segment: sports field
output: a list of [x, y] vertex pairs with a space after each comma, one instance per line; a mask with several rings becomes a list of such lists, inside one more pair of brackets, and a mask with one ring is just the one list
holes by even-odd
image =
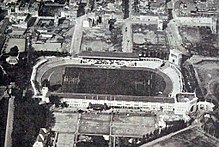
[[128, 116], [125, 114], [96, 114], [92, 113], [86, 114], [86, 113], [81, 115], [80, 119], [79, 128], [79, 133], [84, 134], [102, 135], [102, 134], [106, 135], [125, 136], [125, 137], [129, 136], [138, 136], [140, 137], [145, 134], [154, 131], [155, 127], [155, 117], [152, 115], [143, 116], [137, 115], [133, 115], [133, 114]]
[[155, 70], [143, 68], [125, 68], [115, 69], [91, 67], [66, 67], [63, 75], [61, 91], [64, 93], [84, 93], [101, 94], [122, 95], [145, 96], [156, 96], [165, 92], [166, 93], [170, 92], [165, 91], [166, 83], [168, 77]]
[[152, 132], [155, 128], [156, 118], [153, 114], [148, 114], [142, 115], [135, 113], [130, 113], [130, 116], [125, 113], [116, 113], [118, 114], [113, 113], [109, 114], [105, 113], [81, 113], [83, 114], [78, 113], [74, 113], [68, 112], [64, 113], [60, 112], [54, 112], [54, 114], [56, 119], [55, 126], [51, 129], [58, 132], [58, 139], [57, 144], [64, 147], [71, 146], [74, 144], [75, 138], [77, 135], [84, 135], [99, 136], [106, 135], [124, 137], [140, 137], [140, 138], [145, 134]]

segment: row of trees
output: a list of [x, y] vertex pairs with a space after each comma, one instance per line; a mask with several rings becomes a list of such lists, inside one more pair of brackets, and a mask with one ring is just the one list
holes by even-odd
[[202, 126], [201, 126], [204, 131], [209, 134], [219, 139], [219, 131], [218, 133], [219, 127], [219, 111], [218, 104], [215, 105], [217, 105], [214, 111], [208, 114], [211, 117], [205, 117], [205, 115], [202, 116], [200, 120], [200, 121], [202, 124]]
[[54, 115], [53, 114], [49, 109], [49, 105], [45, 104], [46, 105], [39, 105], [39, 101], [35, 99], [32, 99], [32, 92], [28, 91], [25, 96], [26, 97], [16, 97], [15, 102], [14, 124], [14, 127], [12, 135], [13, 141], [13, 146], [16, 147], [18, 144], [24, 147], [32, 146], [39, 132], [39, 129], [43, 127], [44, 128], [50, 128], [54, 125], [55, 121]]
[[119, 142], [121, 146], [132, 147], [138, 147], [142, 145], [147, 143], [164, 136], [177, 131], [182, 129], [188, 126], [187, 125], [183, 120], [182, 120], [178, 120], [180, 121], [175, 121], [167, 123], [169, 124], [168, 127], [166, 127], [160, 130], [161, 129], [156, 129], [153, 131], [144, 135], [143, 134], [143, 138], [119, 138]]
[[180, 121], [173, 121], [169, 126], [162, 129], [161, 130], [157, 129], [152, 132], [148, 133], [144, 135], [143, 134], [143, 138], [140, 143], [135, 146], [137, 146], [142, 145], [149, 142], [159, 138], [167, 135], [171, 133], [175, 132], [184, 128], [188, 126], [187, 125], [183, 120], [178, 120]]
[[0, 100], [0, 109], [1, 107], [0, 115], [1, 119], [0, 117], [0, 145], [1, 147], [4, 146], [5, 133], [6, 129], [7, 116], [8, 104], [8, 99], [4, 98]]
[[[4, 60], [10, 55], [5, 55], [1, 57], [1, 64], [7, 74], [2, 74], [1, 76], [3, 80], [1, 83], [3, 85], [7, 85], [11, 82], [15, 82], [15, 87], [12, 94], [15, 96], [15, 103], [14, 120], [12, 136], [12, 145], [15, 147], [19, 146], [26, 147], [32, 146], [35, 141], [37, 136], [39, 132], [39, 129], [43, 127], [50, 128], [54, 125], [55, 119], [52, 113], [49, 109], [50, 105], [45, 104], [40, 106], [38, 100], [32, 98], [33, 94], [29, 87], [30, 87], [30, 78], [32, 70], [32, 63], [30, 64], [27, 59], [28, 58], [27, 53], [21, 53], [19, 56], [19, 60], [18, 64], [14, 65], [9, 64]], [[1, 132], [0, 135], [0, 140], [1, 144], [4, 139], [4, 135], [3, 137], [5, 125], [0, 125]], [[15, 46], [12, 50], [13, 55], [16, 55], [17, 49]], [[33, 56], [34, 60], [42, 54], [37, 52], [35, 56]], [[0, 123], [5, 124], [7, 116], [5, 119], [0, 119]], [[0, 108], [4, 108], [3, 106]], [[4, 116], [3, 114], [0, 116]], [[0, 117], [3, 118], [5, 117]]]
[[122, 0], [122, 10], [124, 14], [123, 19], [125, 19], [129, 17], [129, 0]]

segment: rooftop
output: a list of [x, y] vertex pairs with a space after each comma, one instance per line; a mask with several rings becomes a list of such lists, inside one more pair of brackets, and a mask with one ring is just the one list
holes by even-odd
[[39, 11], [40, 16], [53, 16], [58, 15], [60, 14], [62, 9], [63, 9], [64, 5], [63, 4], [48, 2], [46, 4], [45, 2], [41, 10], [39, 10]]
[[195, 126], [191, 127], [189, 127], [185, 129], [179, 131], [155, 140], [146, 144], [141, 146], [142, 147], [154, 146], [159, 147], [178, 147], [180, 144], [180, 147], [197, 146], [202, 146], [215, 147], [219, 146], [219, 142], [217, 138], [212, 137], [206, 133], [202, 131], [199, 127]]
[[197, 98], [195, 94], [196, 93], [179, 93], [181, 94], [177, 94], [176, 97], [177, 101], [180, 102], [187, 102], [193, 100], [195, 98]]
[[127, 59], [139, 59], [139, 58], [138, 54], [134, 53], [130, 53], [114, 52], [91, 52], [86, 51], [79, 53], [79, 55], [77, 56], [84, 58], [97, 58], [102, 59], [100, 58], [105, 59], [122, 59], [120, 58]]
[[61, 48], [61, 43], [53, 42], [50, 43], [50, 42], [45, 43], [41, 42], [43, 43], [38, 43], [32, 44], [33, 47], [35, 51], [54, 51], [61, 52], [62, 51]]

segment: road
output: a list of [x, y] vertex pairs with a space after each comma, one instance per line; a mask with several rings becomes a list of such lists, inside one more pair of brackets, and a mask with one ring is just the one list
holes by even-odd
[[187, 52], [185, 48], [182, 46], [183, 42], [181, 36], [180, 36], [178, 27], [179, 25], [177, 21], [173, 20], [171, 20], [168, 25], [168, 27], [166, 31], [167, 32], [167, 36], [169, 43], [170, 44], [172, 48], [182, 51], [184, 53], [186, 53]]
[[123, 45], [122, 49], [123, 47], [123, 52], [131, 53], [133, 52], [132, 45], [132, 23], [130, 19], [126, 19], [124, 24], [123, 27], [123, 31], [122, 29], [123, 33], [123, 40], [122, 47]]
[[8, 105], [8, 109], [7, 122], [6, 128], [5, 139], [4, 147], [12, 147], [12, 133], [13, 129], [14, 113], [14, 99], [16, 98], [12, 97], [9, 99]]
[[70, 54], [73, 56], [77, 55], [80, 51], [81, 44], [83, 32], [83, 20], [85, 20], [86, 16], [85, 14], [84, 16], [83, 16], [76, 18], [76, 22], [74, 31], [72, 37], [71, 45], [70, 50]]
[[129, 18], [125, 19], [124, 21], [123, 30], [122, 28], [123, 33], [122, 31], [123, 35], [123, 40], [122, 44], [123, 52], [131, 53], [133, 52], [132, 37], [132, 4], [131, 6], [132, 0], [129, 0]]

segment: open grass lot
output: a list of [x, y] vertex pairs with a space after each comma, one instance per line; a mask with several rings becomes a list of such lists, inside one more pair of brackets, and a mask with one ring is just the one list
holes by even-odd
[[150, 69], [140, 69], [136, 68], [135, 70], [130, 68], [114, 69], [95, 68], [87, 67], [81, 68], [83, 67], [66, 67], [65, 72], [63, 77], [62, 92], [65, 93], [82, 93], [103, 94], [122, 95], [145, 96], [156, 96], [162, 92], [167, 93], [170, 92], [164, 92], [166, 87], [166, 83], [164, 77], [154, 70]]
[[112, 129], [112, 135], [120, 136], [124, 136], [124, 135], [132, 137], [133, 136], [141, 136], [144, 134], [146, 134], [152, 131], [154, 131], [155, 127], [155, 117], [153, 116], [139, 116], [133, 115], [135, 116], [129, 115], [131, 116], [123, 115], [115, 115], [113, 116]]
[[[187, 46], [188, 50], [195, 54], [197, 54], [205, 56], [215, 56], [219, 54], [219, 44], [218, 42], [219, 38], [217, 34], [214, 34], [212, 33], [210, 28], [208, 27], [179, 27], [179, 32], [182, 38], [183, 42], [183, 44]], [[197, 35], [194, 35], [195, 34]]]
[[167, 51], [168, 53], [168, 43], [166, 33], [163, 31], [158, 31], [157, 28], [157, 24], [141, 25], [143, 24], [133, 24], [132, 26], [133, 36], [134, 46], [136, 50], [139, 49], [143, 49], [157, 51]]
[[90, 134], [104, 134], [106, 135], [110, 133], [110, 117], [112, 116], [105, 114], [83, 114], [81, 117], [79, 131], [79, 133]]
[[83, 35], [81, 49], [83, 51], [94, 51], [103, 52], [122, 51], [122, 43], [123, 39], [122, 34], [122, 30], [123, 24], [121, 23], [119, 23], [114, 25], [114, 29], [110, 32], [108, 27], [106, 27], [107, 25], [102, 26], [97, 28], [93, 28], [92, 30], [84, 30]]
[[163, 140], [155, 142], [156, 143], [142, 145], [142, 147], [146, 147], [150, 146], [157, 147], [218, 147], [219, 145], [219, 141], [209, 136], [201, 131], [200, 131], [198, 127], [196, 127], [191, 129], [190, 129], [177, 134], [173, 136], [167, 138]]
[[218, 97], [219, 95], [218, 89], [219, 89], [218, 85], [219, 83], [218, 75], [219, 73], [219, 61], [215, 60], [205, 60], [198, 63], [199, 64], [194, 64], [194, 67], [197, 72], [203, 92], [205, 99], [212, 99], [216, 101], [219, 101]]
[[7, 43], [6, 42], [7, 46], [5, 50], [6, 53], [9, 53], [10, 52], [10, 48], [15, 47], [13, 46], [17, 46], [19, 50], [19, 52], [24, 52], [25, 50], [25, 39], [13, 38], [9, 38], [8, 42]]
[[133, 24], [132, 27], [133, 46], [133, 51], [136, 53], [142, 53], [145, 55], [143, 56], [159, 58], [164, 59], [168, 59], [169, 51], [169, 45], [166, 32], [158, 30], [158, 27], [156, 23], [154, 24], [146, 24], [148, 25], [142, 24]]

